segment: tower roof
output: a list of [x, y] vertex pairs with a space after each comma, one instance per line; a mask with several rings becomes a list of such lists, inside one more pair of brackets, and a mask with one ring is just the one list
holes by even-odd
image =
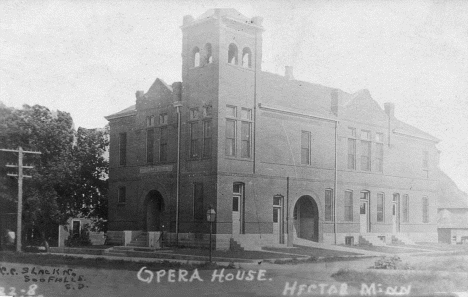
[[235, 9], [233, 8], [218, 8], [214, 9], [210, 9], [195, 19], [197, 21], [215, 17], [218, 15], [222, 17], [229, 17], [237, 20], [246, 22], [250, 22], [250, 18], [247, 17], [243, 15]]

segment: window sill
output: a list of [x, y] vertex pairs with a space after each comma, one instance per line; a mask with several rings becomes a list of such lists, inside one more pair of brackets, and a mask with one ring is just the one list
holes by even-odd
[[225, 63], [228, 65], [235, 68], [242, 69], [248, 71], [253, 72], [255, 71], [253, 67], [244, 67], [241, 65], [233, 64], [229, 63]]

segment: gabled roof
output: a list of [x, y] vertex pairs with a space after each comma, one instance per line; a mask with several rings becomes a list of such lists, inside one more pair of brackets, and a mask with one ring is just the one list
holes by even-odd
[[442, 171], [440, 169], [439, 174], [439, 184], [438, 207], [439, 209], [444, 208], [468, 208], [468, 194], [460, 190], [453, 180]]
[[394, 129], [394, 133], [415, 137], [432, 141], [437, 143], [441, 141], [437, 138], [413, 126], [396, 119], [395, 123], [396, 127]]
[[136, 114], [136, 105], [132, 105], [118, 112], [104, 117], [108, 120], [124, 117], [134, 115]]

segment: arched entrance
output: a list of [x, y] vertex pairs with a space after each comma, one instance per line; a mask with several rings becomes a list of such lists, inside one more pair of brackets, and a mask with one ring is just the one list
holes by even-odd
[[315, 201], [312, 197], [308, 196], [303, 196], [298, 199], [295, 205], [293, 214], [294, 220], [294, 230], [296, 237], [317, 242], [319, 241], [319, 214], [317, 205]]
[[164, 200], [161, 194], [157, 190], [153, 190], [146, 194], [144, 212], [145, 210], [145, 219], [144, 223], [146, 231], [161, 231], [162, 215], [164, 211]]

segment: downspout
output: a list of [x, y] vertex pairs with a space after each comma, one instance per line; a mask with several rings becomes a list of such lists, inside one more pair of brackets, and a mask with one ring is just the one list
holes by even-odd
[[292, 241], [290, 240], [289, 221], [289, 175], [286, 180], [287, 181], [286, 190], [286, 223], [287, 241], [287, 247], [292, 246]]
[[336, 120], [335, 123], [335, 143], [334, 154], [335, 152], [334, 159], [334, 181], [333, 202], [333, 212], [334, 232], [334, 240], [335, 246], [337, 243], [337, 228], [336, 217], [337, 219], [336, 212], [336, 203], [337, 183], [338, 174], [337, 165], [337, 126], [338, 122]]
[[[180, 109], [182, 106], [181, 99], [181, 95], [179, 92], [178, 97], [179, 101], [174, 102], [174, 107], [176, 108], [177, 116], [177, 148], [176, 183], [176, 245], [178, 248], [179, 230], [179, 212], [180, 190], [180, 153], [181, 131], [181, 116]], [[181, 89], [177, 91], [181, 92]]]
[[253, 174], [257, 173], [256, 172], [256, 125], [257, 105], [257, 56], [258, 52], [257, 45], [258, 32], [256, 29], [255, 34], [255, 52], [254, 81], [254, 104], [253, 125], [253, 157]]

